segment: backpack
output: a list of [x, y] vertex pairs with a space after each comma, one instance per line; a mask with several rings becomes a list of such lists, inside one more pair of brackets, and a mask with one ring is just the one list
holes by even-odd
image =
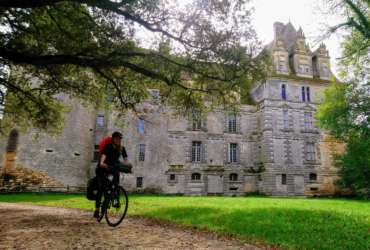
[[99, 143], [99, 160], [101, 155], [102, 155], [104, 148], [107, 144], [112, 143], [112, 138], [111, 136], [107, 136], [103, 138]]
[[89, 200], [96, 200], [98, 191], [98, 181], [97, 177], [96, 177], [89, 179], [89, 180], [87, 184], [86, 193], [86, 198]]

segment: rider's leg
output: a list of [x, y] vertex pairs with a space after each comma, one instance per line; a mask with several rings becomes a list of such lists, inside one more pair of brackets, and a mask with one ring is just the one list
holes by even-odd
[[98, 167], [96, 169], [96, 174], [98, 181], [98, 190], [96, 199], [95, 208], [94, 217], [97, 217], [99, 213], [100, 203], [101, 205], [101, 200], [103, 192], [104, 178], [105, 178], [103, 169], [102, 169]]
[[113, 182], [116, 186], [117, 188], [119, 185], [120, 179], [119, 164], [122, 164], [119, 162], [117, 162], [113, 168], [112, 170], [113, 178]]

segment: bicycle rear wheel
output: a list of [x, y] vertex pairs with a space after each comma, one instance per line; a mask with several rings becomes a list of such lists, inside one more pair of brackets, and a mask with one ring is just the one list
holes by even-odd
[[105, 215], [105, 218], [107, 222], [110, 226], [114, 227], [120, 224], [124, 218], [127, 212], [128, 206], [128, 198], [127, 193], [123, 187], [119, 186], [116, 191], [116, 193], [111, 194], [111, 198], [108, 205]]

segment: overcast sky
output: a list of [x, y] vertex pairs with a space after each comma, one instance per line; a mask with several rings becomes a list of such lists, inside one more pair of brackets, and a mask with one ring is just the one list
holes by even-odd
[[[259, 39], [265, 44], [266, 44], [273, 40], [273, 23], [277, 21], [282, 22], [285, 24], [290, 21], [297, 30], [301, 26], [312, 49], [316, 49], [319, 44], [316, 42], [320, 36], [325, 33], [325, 28], [329, 25], [341, 23], [342, 19], [337, 16], [329, 16], [324, 14], [325, 7], [320, 3], [325, 0], [252, 0], [251, 5], [254, 6], [255, 10], [252, 20], [253, 25], [257, 32]], [[336, 58], [340, 57], [340, 35], [333, 35], [328, 39], [323, 41], [329, 50], [333, 70], [336, 71]]]

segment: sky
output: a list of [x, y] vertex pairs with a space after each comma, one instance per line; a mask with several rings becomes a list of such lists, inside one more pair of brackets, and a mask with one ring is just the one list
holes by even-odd
[[[251, 3], [255, 10], [252, 19], [252, 23], [260, 40], [265, 44], [270, 43], [273, 39], [273, 23], [277, 21], [281, 22], [285, 24], [290, 21], [297, 30], [301, 26], [312, 51], [318, 47], [320, 38], [325, 32], [326, 28], [330, 25], [341, 23], [343, 20], [341, 17], [333, 15], [325, 15], [325, 7], [320, 2], [325, 0], [252, 0]], [[341, 35], [335, 34], [328, 39], [323, 40], [329, 51], [331, 58], [331, 64], [333, 72], [337, 73], [336, 58], [340, 57], [340, 47]]]

